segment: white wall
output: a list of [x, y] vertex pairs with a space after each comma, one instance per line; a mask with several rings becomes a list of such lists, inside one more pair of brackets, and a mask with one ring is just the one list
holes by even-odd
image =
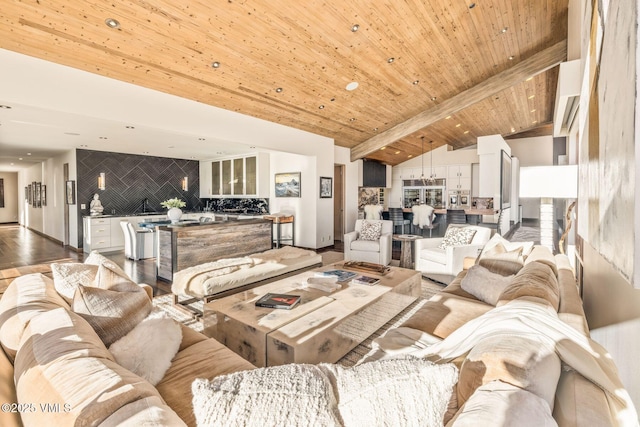
[[[64, 243], [64, 226], [65, 183], [63, 172], [63, 163], [69, 163], [69, 180], [77, 180], [75, 149], [58, 156], [44, 161], [18, 173], [18, 187], [24, 191], [24, 187], [34, 182], [40, 182], [46, 186], [47, 198], [47, 205], [40, 208], [35, 208], [25, 202], [23, 197], [19, 198], [20, 202], [18, 208], [19, 224], [42, 233]], [[69, 206], [69, 216], [70, 232], [69, 245], [74, 248], [79, 248], [77, 226], [78, 218], [76, 206]]]
[[[508, 140], [507, 143], [511, 148], [513, 157], [519, 158], [520, 167], [541, 166], [546, 166], [553, 165], [553, 136], [544, 136], [542, 137], [534, 137]], [[522, 206], [522, 210], [523, 218], [536, 219], [540, 218], [540, 199], [522, 198], [518, 201]]]
[[[351, 163], [350, 156], [350, 149], [342, 147], [334, 146], [335, 158], [335, 163], [345, 165], [345, 192], [344, 196], [345, 216], [345, 220], [344, 229], [345, 233], [354, 231], [356, 221], [358, 214], [358, 187], [362, 179], [362, 159]], [[388, 185], [392, 182], [389, 178]]]
[[[479, 197], [492, 197], [494, 201], [494, 208], [498, 210], [501, 205], [501, 197], [500, 190], [502, 151], [503, 150], [509, 155], [511, 155], [511, 149], [501, 135], [489, 135], [478, 138], [477, 152], [479, 157], [479, 173], [480, 177], [479, 184]], [[508, 223], [511, 217], [511, 208], [503, 209], [501, 231], [503, 234], [509, 231]], [[484, 221], [491, 221], [490, 216], [484, 215]], [[497, 216], [494, 216], [493, 221], [497, 221]]]
[[[451, 146], [446, 145], [433, 149], [433, 167], [437, 166], [459, 164], [467, 164], [478, 163], [479, 160], [476, 148], [475, 146], [463, 149], [453, 150]], [[424, 155], [424, 165], [425, 169], [429, 168], [431, 164], [431, 152], [426, 152], [425, 154], [405, 161], [393, 167], [408, 168], [417, 168], [422, 167], [422, 158]]]

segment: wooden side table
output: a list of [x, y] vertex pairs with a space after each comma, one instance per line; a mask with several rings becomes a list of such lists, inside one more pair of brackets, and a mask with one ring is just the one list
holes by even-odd
[[399, 266], [405, 268], [413, 269], [413, 242], [418, 239], [422, 238], [422, 236], [416, 235], [409, 235], [404, 234], [400, 235], [393, 235], [393, 241], [401, 241], [401, 254]]

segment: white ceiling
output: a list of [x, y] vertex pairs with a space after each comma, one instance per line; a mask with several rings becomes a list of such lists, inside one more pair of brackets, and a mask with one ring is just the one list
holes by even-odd
[[200, 160], [230, 156], [250, 152], [273, 150], [309, 154], [309, 146], [315, 142], [329, 143], [330, 139], [274, 123], [185, 99], [1, 49], [0, 51], [0, 104], [11, 108], [0, 108], [0, 171], [17, 171], [74, 148]]

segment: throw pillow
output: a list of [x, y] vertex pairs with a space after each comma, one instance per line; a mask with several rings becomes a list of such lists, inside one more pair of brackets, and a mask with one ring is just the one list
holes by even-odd
[[465, 276], [461, 281], [461, 288], [481, 301], [494, 306], [496, 305], [500, 296], [504, 290], [511, 282], [514, 276], [505, 276], [491, 272], [490, 270], [480, 265], [475, 265], [470, 268]]
[[498, 274], [505, 276], [516, 274], [524, 265], [524, 259], [522, 255], [523, 247], [517, 247], [509, 252], [502, 243], [498, 243], [488, 250], [481, 253], [478, 262], [478, 264], [486, 268], [492, 272]]
[[114, 262], [108, 258], [96, 251], [92, 251], [89, 256], [85, 259], [84, 263], [90, 265], [95, 265], [97, 266], [104, 265], [108, 266], [111, 270], [119, 272], [117, 273], [124, 277], [128, 277], [126, 273]]
[[553, 270], [545, 263], [534, 261], [526, 265], [516, 274], [511, 282], [503, 291], [499, 297], [497, 305], [502, 305], [507, 302], [525, 296], [536, 297], [547, 301], [554, 309], [557, 312], [559, 308], [560, 294], [559, 286], [557, 278]]
[[242, 426], [285, 425], [340, 426], [336, 398], [329, 381], [317, 366], [305, 364], [289, 364], [285, 365], [238, 372], [216, 377], [211, 380], [197, 379], [192, 383], [193, 409], [198, 426], [208, 426], [221, 425], [233, 419], [233, 425]]
[[80, 315], [88, 321], [107, 347], [128, 333], [150, 313], [152, 304], [144, 290], [133, 283], [137, 290], [133, 291], [118, 291], [78, 285], [72, 304], [72, 310]]
[[320, 368], [325, 371], [338, 395], [338, 409], [345, 426], [389, 426], [398, 425], [421, 426], [441, 426], [458, 377], [458, 369], [452, 364], [438, 365], [420, 358], [406, 358], [382, 360], [361, 364], [352, 368], [346, 368], [333, 364], [319, 364]]
[[477, 230], [469, 227], [455, 227], [450, 226], [447, 229], [440, 245], [439, 246], [440, 249], [445, 249], [448, 247], [466, 245], [470, 244]]
[[53, 280], [56, 291], [71, 305], [76, 289], [79, 284], [86, 286], [91, 286], [97, 276], [98, 266], [81, 263], [52, 263], [51, 266]]
[[449, 425], [454, 425], [458, 427], [497, 426], [540, 427], [556, 427], [557, 423], [552, 416], [551, 410], [545, 401], [534, 394], [515, 386], [498, 381], [494, 381], [479, 388], [461, 408]]
[[182, 339], [182, 331], [179, 324], [162, 311], [154, 311], [124, 336], [113, 343], [109, 349], [118, 364], [150, 382], [154, 386], [160, 382], [171, 365], [171, 361], [177, 353]]
[[379, 240], [381, 235], [382, 223], [377, 221], [370, 221], [364, 220], [362, 223], [359, 239], [362, 240], [375, 241]]
[[561, 370], [560, 360], [553, 347], [547, 346], [535, 339], [514, 335], [509, 337], [501, 336], [488, 337], [482, 340], [468, 353], [461, 366], [457, 390], [458, 394], [458, 401], [461, 405], [472, 395], [477, 388], [494, 380], [498, 380], [511, 384], [528, 391], [544, 399], [553, 410], [556, 389]]

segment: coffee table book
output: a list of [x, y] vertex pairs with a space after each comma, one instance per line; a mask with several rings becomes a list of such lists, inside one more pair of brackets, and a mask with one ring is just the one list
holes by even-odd
[[352, 279], [358, 275], [357, 273], [343, 270], [339, 269], [332, 269], [334, 270], [329, 270], [321, 272], [317, 272], [315, 276], [324, 277], [329, 277], [334, 276], [338, 278], [337, 282], [346, 282]]
[[381, 279], [373, 277], [364, 275], [359, 275], [351, 280], [351, 283], [363, 285], [367, 285], [371, 286], [379, 283]]
[[262, 297], [255, 302], [255, 306], [260, 307], [270, 308], [285, 309], [291, 309], [299, 303], [301, 299], [300, 295], [285, 294], [271, 293], [267, 293]]

